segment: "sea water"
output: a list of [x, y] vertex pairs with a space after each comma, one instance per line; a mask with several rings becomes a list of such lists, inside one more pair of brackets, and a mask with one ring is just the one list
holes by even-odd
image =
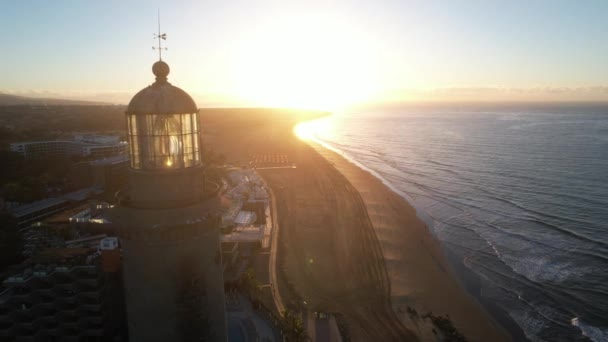
[[533, 341], [608, 341], [608, 105], [595, 104], [531, 105], [460, 105], [427, 106], [395, 105], [362, 108], [332, 115], [316, 133], [316, 137], [369, 169], [404, 195], [430, 223], [429, 228], [456, 263], [465, 267], [479, 278], [480, 288], [475, 291], [481, 302], [489, 303], [521, 328], [527, 338]]

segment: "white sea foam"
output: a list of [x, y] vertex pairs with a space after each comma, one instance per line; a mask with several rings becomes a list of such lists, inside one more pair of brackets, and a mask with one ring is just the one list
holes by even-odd
[[603, 329], [586, 324], [577, 317], [571, 318], [571, 324], [579, 328], [582, 334], [590, 339], [595, 342], [604, 342], [608, 341], [608, 329]]
[[509, 311], [509, 316], [521, 327], [524, 333], [529, 340], [535, 342], [546, 342], [538, 336], [545, 327], [544, 321], [531, 315], [531, 312], [519, 310]]
[[532, 281], [539, 283], [549, 282], [556, 283], [561, 283], [570, 279], [579, 279], [584, 277], [589, 274], [593, 274], [596, 270], [594, 267], [577, 265], [571, 262], [560, 262], [555, 260], [555, 258], [549, 255], [538, 255], [530, 254], [524, 257], [518, 255], [506, 256], [501, 256], [501, 259], [514, 271]]

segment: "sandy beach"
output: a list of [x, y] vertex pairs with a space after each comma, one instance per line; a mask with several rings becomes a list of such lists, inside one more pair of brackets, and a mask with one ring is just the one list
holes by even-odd
[[381, 247], [390, 281], [390, 293], [392, 306], [403, 323], [423, 340], [433, 339], [429, 325], [411, 317], [407, 312], [408, 307], [415, 308], [418, 313], [432, 312], [437, 315], [448, 315], [458, 330], [468, 339], [475, 341], [502, 341], [509, 340], [508, 334], [494, 322], [473, 297], [465, 292], [452, 273], [439, 244], [422, 221], [416, 215], [415, 209], [400, 196], [387, 187], [376, 177], [352, 163], [340, 155], [316, 143], [310, 142], [315, 150], [332, 164], [340, 173], [344, 175], [361, 195], [374, 230]]
[[259, 171], [272, 188], [276, 198], [279, 223], [279, 280], [278, 289], [287, 307], [336, 313], [340, 325], [347, 337], [354, 341], [368, 341], [441, 340], [441, 330], [423, 315], [431, 313], [435, 316], [448, 316], [458, 331], [471, 341], [509, 341], [509, 335], [497, 325], [474, 299], [465, 292], [452, 273], [439, 245], [408, 203], [379, 180], [334, 152], [314, 143], [304, 143], [292, 134], [292, 126], [302, 116], [229, 113], [207, 116], [203, 110], [203, 126], [206, 119], [210, 127], [204, 139], [209, 146], [235, 164], [247, 165], [248, 160], [254, 154], [285, 154], [297, 165], [295, 169], [268, 169]]

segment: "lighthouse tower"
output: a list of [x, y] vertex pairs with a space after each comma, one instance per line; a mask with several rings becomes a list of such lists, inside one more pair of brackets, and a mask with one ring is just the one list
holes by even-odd
[[199, 111], [193, 99], [184, 91], [170, 84], [167, 80], [170, 68], [164, 61], [157, 61], [152, 68], [156, 81], [136, 94], [130, 102], [126, 111], [126, 123], [130, 148], [130, 165], [129, 188], [119, 194], [119, 204], [112, 209], [111, 219], [118, 231], [123, 249], [124, 283], [130, 341], [226, 341], [226, 319], [222, 268], [218, 226], [212, 212], [217, 204], [214, 188], [205, 182], [200, 133]]

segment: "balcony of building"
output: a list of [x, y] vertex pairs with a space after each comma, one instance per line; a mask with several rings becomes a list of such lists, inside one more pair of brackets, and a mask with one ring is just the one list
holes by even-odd
[[92, 329], [82, 330], [79, 342], [95, 342], [104, 341], [104, 330], [100, 328], [94, 328], [96, 329]]
[[74, 278], [68, 273], [64, 272], [55, 272], [52, 276], [52, 281], [56, 284], [62, 285], [63, 284], [70, 284], [74, 282]]
[[84, 319], [80, 322], [79, 326], [82, 332], [89, 331], [87, 332], [99, 331], [103, 332], [103, 319], [100, 317], [90, 317], [85, 319]]
[[80, 280], [92, 279], [97, 280], [99, 276], [97, 269], [95, 266], [74, 266], [72, 269], [72, 275], [76, 278]]
[[52, 291], [46, 291], [42, 292], [37, 292], [37, 298], [36, 303], [43, 304], [51, 304], [55, 301], [55, 297], [50, 293]]
[[26, 286], [23, 286], [26, 284], [20, 284], [18, 285], [13, 287], [12, 290], [12, 294], [14, 297], [27, 296], [31, 293], [32, 293], [32, 289]]
[[0, 331], [5, 331], [10, 330], [14, 323], [12, 319], [3, 319], [1, 320], [0, 321]]
[[54, 286], [53, 282], [48, 279], [49, 278], [43, 277], [31, 277], [27, 283], [27, 287], [28, 287], [35, 291], [46, 290], [52, 289]]
[[56, 319], [54, 317], [50, 317], [46, 316], [48, 317], [40, 317], [35, 320], [32, 325], [38, 332], [43, 331], [47, 333], [48, 334], [56, 334], [57, 332], [58, 323]]
[[98, 303], [102, 301], [101, 293], [96, 291], [95, 292], [91, 291], [92, 292], [80, 292], [76, 294], [76, 299], [80, 302], [96, 302]]
[[81, 301], [79, 304], [79, 308], [83, 310], [94, 312], [98, 312], [101, 311], [101, 305], [98, 301], [86, 300], [85, 301]]
[[54, 342], [64, 341], [63, 340], [59, 335], [56, 328], [52, 330], [44, 331], [39, 331], [35, 336], [35, 341]]
[[54, 288], [52, 292], [55, 297], [60, 299], [71, 298], [75, 296], [77, 292], [71, 285], [69, 286], [58, 286]]
[[55, 316], [58, 321], [63, 325], [77, 325], [80, 319], [80, 316], [75, 313], [75, 311], [63, 311], [61, 312]]
[[58, 310], [53, 304], [48, 304], [50, 305], [37, 305], [34, 311], [38, 318], [39, 317], [47, 317], [52, 318], [57, 314]]
[[92, 282], [88, 282], [79, 280], [73, 284], [74, 289], [79, 293], [94, 293], [98, 292], [99, 289], [97, 285], [98, 285], [96, 281]]
[[52, 316], [52, 313], [51, 315], [47, 314], [48, 310], [54, 307], [54, 303], [35, 303], [31, 309], [33, 315], [36, 319], [42, 317], [48, 316]]
[[12, 316], [15, 321], [21, 323], [26, 324], [30, 324], [34, 321], [35, 317], [34, 312], [31, 308], [31, 305], [28, 307], [23, 306], [23, 307], [15, 311], [14, 315]]
[[12, 336], [18, 336], [20, 337], [19, 341], [27, 341], [26, 337], [27, 338], [31, 338], [32, 342], [33, 341], [36, 334], [37, 333], [31, 323], [15, 323], [15, 324], [11, 329], [11, 333], [15, 334]]
[[79, 304], [79, 303], [75, 298], [71, 297], [66, 297], [68, 298], [61, 298], [57, 299], [54, 303], [54, 307], [55, 307], [62, 312], [69, 311], [74, 311], [78, 308]]
[[91, 309], [90, 306], [85, 306], [81, 304], [80, 304], [76, 311], [76, 315], [77, 314], [81, 317], [101, 317], [101, 310], [100, 308], [96, 309]]
[[67, 340], [71, 338], [75, 338], [78, 339], [81, 332], [81, 330], [78, 325], [79, 324], [73, 323], [74, 324], [70, 323], [66, 324], [63, 324], [63, 326], [61, 330], [62, 342], [64, 339]]
[[5, 305], [7, 304], [2, 304], [4, 305], [0, 305], [0, 321], [6, 319], [10, 313], [11, 311], [8, 306]]

